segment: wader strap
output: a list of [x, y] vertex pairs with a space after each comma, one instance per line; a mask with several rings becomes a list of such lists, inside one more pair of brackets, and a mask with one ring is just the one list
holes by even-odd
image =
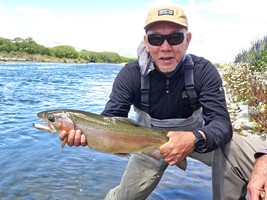
[[[199, 102], [195, 91], [194, 76], [194, 64], [190, 55], [186, 55], [186, 57], [183, 64], [184, 72], [184, 81], [186, 90], [189, 97], [189, 99], [191, 106], [193, 110], [194, 111], [200, 108], [201, 107]], [[148, 73], [146, 76], [141, 75], [141, 110], [142, 110], [148, 113], [149, 108], [150, 104], [149, 101], [150, 81], [150, 77]]]
[[200, 103], [199, 102], [195, 91], [194, 76], [194, 64], [190, 55], [186, 55], [186, 57], [184, 61], [184, 81], [186, 90], [189, 97], [189, 100], [194, 111], [198, 109], [200, 107]]
[[149, 101], [150, 83], [150, 78], [148, 73], [146, 76], [141, 75], [141, 110], [145, 111], [147, 114], [148, 112], [150, 104]]

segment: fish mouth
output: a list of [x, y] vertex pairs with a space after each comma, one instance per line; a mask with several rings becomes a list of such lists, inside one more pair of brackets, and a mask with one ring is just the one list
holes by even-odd
[[51, 131], [50, 127], [44, 124], [33, 123], [33, 125], [35, 128], [40, 130], [43, 131], [47, 132], [51, 132]]
[[[33, 126], [37, 129], [42, 130], [40, 131], [51, 132], [51, 130], [50, 125], [49, 127], [47, 123], [45, 124], [43, 124], [33, 123]], [[44, 119], [45, 119], [45, 112], [39, 112], [37, 115], [38, 117], [42, 119], [42, 120], [46, 122]]]

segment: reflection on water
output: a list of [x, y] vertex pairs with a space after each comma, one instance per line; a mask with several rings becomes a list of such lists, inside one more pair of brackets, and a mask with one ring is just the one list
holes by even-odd
[[[67, 147], [62, 151], [58, 136], [39, 131], [32, 127], [32, 123], [40, 121], [35, 114], [41, 111], [49, 109], [67, 108], [84, 110], [100, 114], [103, 109], [110, 93], [113, 81], [122, 66], [110, 64], [66, 64], [44, 63], [0, 63], [0, 165], [1, 169], [0, 178], [0, 197], [5, 200], [14, 199], [45, 199], [64, 199], [68, 200], [78, 199], [96, 200], [103, 199], [108, 190], [118, 184], [127, 164], [128, 159], [93, 151], [86, 147]], [[195, 160], [189, 159], [188, 171], [184, 172], [175, 167], [168, 167], [160, 183], [148, 200], [175, 199], [211, 199], [211, 172], [210, 168]], [[135, 113], [131, 112], [129, 117], [133, 118]]]

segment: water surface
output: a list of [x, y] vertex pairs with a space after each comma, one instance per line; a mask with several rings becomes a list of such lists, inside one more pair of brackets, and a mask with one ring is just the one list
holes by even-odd
[[[67, 108], [84, 110], [100, 114], [109, 96], [114, 78], [122, 66], [113, 64], [68, 64], [46, 63], [0, 63], [0, 198], [4, 200], [48, 200], [55, 199], [74, 200], [102, 200], [107, 192], [118, 184], [127, 164], [128, 159], [93, 151], [86, 147], [66, 147], [62, 153], [61, 145], [58, 135], [48, 134], [33, 128], [32, 122], [40, 122], [36, 114], [41, 111], [50, 109]], [[175, 167], [168, 167], [160, 183], [148, 199], [153, 200], [159, 200], [180, 199], [184, 200], [205, 199], [211, 199], [211, 169], [198, 161], [189, 159], [188, 171], [184, 172]], [[134, 114], [131, 110], [129, 118], [134, 118]]]

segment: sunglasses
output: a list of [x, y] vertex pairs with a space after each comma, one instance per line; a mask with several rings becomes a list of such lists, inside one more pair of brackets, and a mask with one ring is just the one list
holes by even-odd
[[186, 36], [187, 33], [185, 32], [180, 32], [178, 33], [172, 33], [168, 35], [154, 34], [149, 34], [147, 35], [148, 43], [153, 46], [161, 46], [166, 39], [169, 44], [169, 45], [174, 46], [172, 45], [177, 45], [181, 44]]

